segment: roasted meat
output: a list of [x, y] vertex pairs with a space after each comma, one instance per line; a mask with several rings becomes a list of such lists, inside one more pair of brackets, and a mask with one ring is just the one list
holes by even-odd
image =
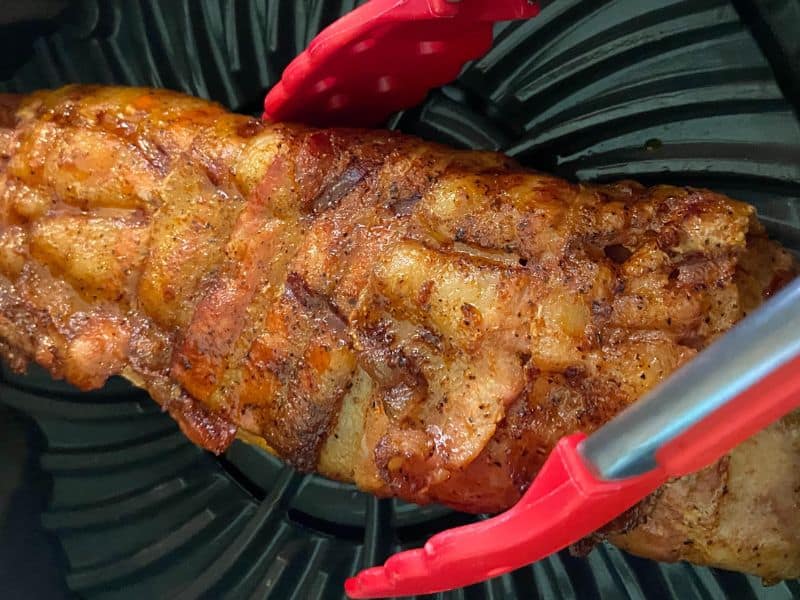
[[[143, 388], [175, 418], [190, 439], [213, 452], [223, 452], [237, 435], [274, 453], [300, 469], [355, 483], [363, 490], [420, 503], [437, 502], [471, 512], [501, 511], [519, 499], [559, 437], [579, 429], [590, 433], [702, 349], [799, 272], [790, 253], [768, 240], [752, 207], [707, 190], [663, 186], [574, 184], [525, 169], [500, 154], [458, 151], [386, 131], [330, 130], [271, 124], [227, 112], [218, 105], [166, 91], [74, 86], [0, 100], [0, 352], [15, 370], [32, 360], [85, 391], [102, 385], [109, 376], [121, 375]], [[643, 556], [723, 566], [775, 579], [800, 576], [800, 425], [793, 415], [760, 434], [702, 473], [674, 481], [602, 533], [620, 546]]]

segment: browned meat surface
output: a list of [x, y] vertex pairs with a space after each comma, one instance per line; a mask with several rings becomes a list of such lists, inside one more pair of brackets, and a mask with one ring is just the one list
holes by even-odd
[[[619, 183], [614, 185], [578, 185], [529, 171], [498, 154], [456, 151], [393, 133], [266, 125], [209, 103], [164, 91], [117, 88], [69, 87], [58, 91], [0, 99], [0, 354], [17, 370], [34, 361], [85, 390], [119, 373], [149, 391], [194, 442], [220, 453], [238, 436], [265, 447], [296, 467], [355, 483], [364, 490], [422, 503], [435, 501], [473, 512], [500, 511], [517, 501], [555, 442], [567, 432], [594, 430], [695, 354], [798, 272], [791, 255], [767, 239], [751, 207], [707, 190]], [[613, 541], [637, 554], [671, 560], [685, 558], [776, 578], [800, 575], [800, 457], [798, 421], [789, 418], [756, 437], [707, 472], [674, 482], [640, 507]]]

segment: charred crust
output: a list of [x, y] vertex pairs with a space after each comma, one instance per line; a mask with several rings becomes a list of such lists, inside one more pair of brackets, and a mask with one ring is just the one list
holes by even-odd
[[[273, 424], [269, 429], [268, 441], [291, 466], [303, 472], [313, 472], [318, 462], [320, 450], [332, 427], [330, 411], [318, 408], [313, 401], [290, 392], [279, 409], [272, 413]], [[282, 413], [289, 417], [281, 417]]]
[[341, 174], [331, 180], [311, 202], [310, 209], [313, 214], [318, 214], [337, 207], [344, 197], [354, 190], [366, 176], [368, 172], [367, 168], [354, 158]]
[[416, 333], [416, 336], [431, 347], [440, 352], [444, 349], [442, 337], [426, 327], [419, 327]]
[[164, 176], [171, 170], [172, 159], [170, 153], [162, 146], [158, 140], [154, 140], [149, 139], [143, 135], [138, 135], [136, 138], [136, 146], [147, 161], [160, 176]]
[[61, 127], [69, 127], [77, 122], [79, 115], [75, 101], [81, 96], [79, 96], [74, 99], [69, 99], [56, 107], [49, 112], [49, 119], [55, 124]]
[[396, 217], [405, 217], [411, 215], [416, 205], [418, 204], [422, 197], [422, 193], [416, 191], [402, 198], [392, 198], [392, 200], [388, 207]]
[[607, 258], [616, 264], [620, 265], [625, 263], [632, 255], [632, 251], [622, 244], [612, 244], [604, 247], [604, 252]]
[[479, 310], [474, 305], [467, 303], [463, 303], [460, 308], [463, 317], [462, 322], [465, 327], [474, 327], [479, 328], [482, 323], [482, 316]]
[[182, 394], [179, 398], [168, 403], [166, 408], [170, 414], [178, 423], [183, 433], [195, 444], [218, 455], [226, 451], [235, 438], [237, 427], [231, 422], [227, 416], [212, 410], [200, 402], [186, 394]]
[[286, 294], [294, 300], [328, 331], [344, 343], [349, 342], [348, 323], [344, 316], [334, 304], [330, 298], [312, 289], [304, 279], [297, 272], [290, 272], [286, 280]]
[[429, 502], [428, 493], [431, 473], [438, 461], [434, 457], [435, 450], [433, 441], [424, 432], [398, 429], [382, 437], [377, 443], [373, 452], [373, 459], [381, 478], [394, 495], [415, 498], [417, 502]]
[[116, 113], [112, 114], [104, 110], [99, 110], [95, 116], [97, 124], [105, 131], [115, 136], [136, 148], [158, 175], [164, 176], [172, 169], [172, 158], [171, 154], [156, 137], [147, 135], [126, 118]]
[[203, 160], [202, 165], [206, 175], [209, 181], [213, 186], [218, 187], [224, 183], [229, 173], [228, 167], [216, 159], [209, 159]]
[[357, 333], [361, 350], [359, 354], [362, 366], [377, 384], [380, 391], [380, 396], [385, 412], [391, 419], [398, 421], [404, 418], [428, 396], [428, 382], [415, 359], [406, 354], [401, 348], [393, 347], [394, 336], [388, 323], [380, 322]]
[[606, 320], [610, 318], [613, 313], [613, 309], [612, 305], [608, 302], [603, 300], [593, 300], [591, 306], [591, 310], [592, 316], [598, 319], [602, 320]]

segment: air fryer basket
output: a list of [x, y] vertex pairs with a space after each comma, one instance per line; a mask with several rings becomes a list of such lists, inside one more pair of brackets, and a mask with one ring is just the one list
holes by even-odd
[[[572, 179], [609, 180], [621, 178], [707, 186], [755, 204], [774, 237], [800, 250], [800, 122], [791, 105], [799, 106], [800, 6], [793, 0], [753, 3], [723, 0], [560, 0], [530, 22], [499, 26], [492, 53], [464, 70], [457, 82], [430, 94], [424, 104], [391, 120], [390, 126], [453, 145], [504, 150], [528, 165]], [[91, 598], [342, 598], [343, 578], [401, 548], [418, 545], [435, 531], [472, 519], [437, 506], [419, 507], [363, 495], [350, 486], [298, 474], [261, 450], [238, 442], [219, 460], [193, 446], [145, 394], [116, 379], [99, 392], [82, 394], [35, 371], [21, 378], [2, 371], [1, 400], [33, 416], [47, 441], [41, 467], [52, 476], [52, 496], [42, 522], [59, 540], [66, 558], [66, 584], [77, 596]], [[322, 27], [355, 5], [345, 0], [140, 0], [81, 0], [33, 37], [30, 28], [7, 30], [15, 59], [0, 62], [0, 91], [27, 91], [79, 81], [168, 87], [215, 99], [238, 111], [257, 113], [264, 94], [288, 62]], [[681, 564], [660, 564], [633, 557], [603, 545], [583, 559], [562, 553], [510, 575], [439, 598], [771, 598], [800, 597], [800, 584], [791, 581], [766, 589], [756, 578]]]

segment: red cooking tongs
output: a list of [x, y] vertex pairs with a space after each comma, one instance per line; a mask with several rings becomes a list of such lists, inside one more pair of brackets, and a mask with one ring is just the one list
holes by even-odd
[[800, 278], [653, 391], [588, 438], [579, 433], [561, 439], [523, 498], [512, 509], [491, 519], [443, 532], [430, 539], [423, 548], [404, 552], [391, 557], [384, 566], [368, 569], [346, 582], [346, 592], [352, 599], [426, 594], [462, 587], [518, 569], [560, 550], [598, 530], [672, 478], [695, 472], [715, 462], [737, 445], [800, 405]]
[[534, 17], [543, 3], [524, 0], [372, 0], [343, 17], [320, 33], [311, 43], [284, 71], [281, 81], [272, 88], [265, 100], [265, 118], [277, 121], [298, 121], [320, 126], [376, 126], [393, 113], [420, 103], [429, 90], [453, 81], [465, 63], [484, 54], [492, 44], [493, 22]]

